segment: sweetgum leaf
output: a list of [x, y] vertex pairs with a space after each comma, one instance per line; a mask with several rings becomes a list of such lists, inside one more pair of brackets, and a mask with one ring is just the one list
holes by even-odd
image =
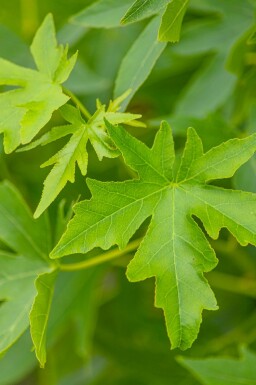
[[61, 84], [67, 79], [76, 61], [76, 54], [67, 60], [67, 48], [57, 45], [52, 15], [48, 15], [38, 30], [31, 45], [31, 52], [38, 70], [34, 70], [22, 67], [0, 58], [0, 85], [15, 86], [12, 90], [0, 93], [0, 132], [4, 133], [4, 144], [5, 152], [9, 153], [15, 150], [21, 144], [29, 143], [33, 138], [50, 119], [54, 111], [67, 102], [69, 98], [62, 92]]
[[75, 179], [75, 169], [77, 164], [83, 176], [87, 175], [88, 155], [86, 147], [89, 140], [90, 141], [100, 161], [104, 157], [112, 158], [117, 157], [119, 153], [106, 131], [104, 120], [106, 117], [113, 125], [121, 123], [137, 126], [145, 126], [142, 122], [136, 121], [142, 115], [118, 112], [119, 104], [127, 94], [126, 93], [110, 103], [107, 109], [105, 105], [102, 105], [98, 100], [98, 108], [93, 116], [86, 122], [82, 117], [78, 109], [68, 104], [62, 107], [60, 111], [64, 119], [68, 121], [71, 125], [55, 127], [50, 131], [34, 142], [22, 149], [24, 151], [35, 147], [39, 145], [43, 146], [68, 135], [72, 136], [61, 150], [40, 166], [43, 167], [54, 165], [44, 182], [44, 187], [41, 199], [34, 215], [36, 217], [40, 216], [45, 209], [50, 205], [65, 186], [69, 180], [72, 184]]
[[35, 221], [23, 200], [19, 194], [13, 186], [6, 182], [1, 182], [0, 187], [0, 238], [3, 243], [12, 249], [14, 253], [4, 251], [0, 251], [0, 300], [4, 302], [0, 305], [0, 352], [6, 351], [20, 336], [25, 331], [29, 324], [29, 313], [31, 309], [36, 292], [34, 282], [38, 275], [51, 271], [53, 266], [51, 262], [48, 258], [48, 254], [51, 246], [49, 236], [50, 231], [48, 224], [44, 216], [39, 221]]
[[201, 140], [192, 128], [188, 129], [187, 139], [182, 160], [177, 175], [173, 174], [173, 167], [175, 156], [172, 133], [167, 123], [163, 122], [151, 149], [130, 135], [122, 128], [114, 128], [111, 124], [107, 124], [110, 136], [123, 155], [126, 164], [138, 173], [138, 179], [121, 182], [101, 182], [89, 179], [88, 183], [92, 196], [91, 200], [81, 202], [74, 206], [75, 215], [69, 224], [66, 232], [52, 253], [52, 258], [57, 258], [74, 253], [85, 253], [95, 247], [106, 249], [115, 244], [122, 248], [126, 246], [129, 240], [146, 218], [151, 217], [149, 228], [134, 258], [128, 266], [127, 273], [129, 281], [138, 281], [152, 277], [156, 277], [156, 293], [155, 304], [164, 310], [168, 334], [173, 348], [178, 347], [185, 349], [191, 346], [198, 333], [203, 309], [213, 310], [217, 309], [216, 299], [203, 274], [213, 269], [217, 263], [215, 254], [202, 230], [193, 218], [195, 216], [200, 219], [209, 235], [216, 239], [221, 228], [226, 227], [243, 246], [249, 243], [256, 245], [256, 194], [229, 190], [205, 184], [208, 180], [231, 177], [236, 170], [252, 156], [256, 149], [256, 134], [243, 139], [234, 139], [226, 142], [203, 154]]
[[199, 380], [201, 384], [206, 385], [254, 385], [256, 382], [256, 373], [255, 369], [256, 365], [256, 353], [244, 348], [241, 351], [241, 358], [237, 359], [224, 357], [218, 357], [203, 359], [192, 359], [181, 357], [178, 359], [179, 363], [191, 372]]

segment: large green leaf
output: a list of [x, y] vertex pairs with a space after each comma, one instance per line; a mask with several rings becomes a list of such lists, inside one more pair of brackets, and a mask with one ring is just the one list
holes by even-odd
[[220, 145], [203, 154], [201, 140], [193, 129], [188, 129], [188, 136], [181, 163], [178, 172], [173, 174], [175, 155], [171, 131], [167, 123], [163, 123], [151, 149], [130, 135], [122, 128], [117, 129], [108, 124], [109, 133], [112, 139], [121, 152], [127, 165], [138, 173], [140, 179], [121, 182], [101, 182], [88, 179], [88, 185], [92, 194], [91, 200], [84, 201], [74, 206], [75, 216], [71, 221], [66, 232], [52, 253], [54, 259], [65, 255], [80, 252], [85, 253], [95, 247], [106, 249], [115, 244], [123, 248], [145, 219], [152, 216], [148, 231], [135, 256], [128, 266], [127, 275], [131, 281], [139, 281], [151, 277], [156, 277], [156, 306], [164, 309], [168, 333], [173, 347], [188, 348], [196, 338], [201, 321], [201, 314], [203, 309], [213, 310], [217, 308], [215, 297], [203, 275], [215, 267], [217, 261], [214, 252], [197, 222], [193, 219], [193, 215], [201, 220], [209, 236], [216, 239], [222, 227], [227, 227], [243, 246], [249, 243], [256, 244], [256, 224], [254, 219], [256, 212], [256, 194], [223, 189], [205, 183], [212, 180], [231, 177], [237, 169], [251, 157], [256, 149], [256, 134], [242, 140], [233, 139]]
[[38, 70], [34, 70], [22, 67], [0, 58], [0, 85], [7, 85], [15, 88], [0, 94], [0, 132], [4, 132], [4, 144], [5, 152], [9, 153], [16, 149], [20, 144], [28, 143], [50, 119], [54, 111], [67, 102], [69, 98], [63, 94], [60, 84], [64, 82], [68, 77], [76, 61], [76, 54], [67, 60], [67, 47], [57, 46], [55, 35], [54, 25], [52, 16], [48, 15], [37, 32], [31, 46], [31, 51]]
[[41, 367], [44, 367], [46, 360], [46, 332], [54, 290], [55, 283], [56, 277], [56, 270], [54, 272], [43, 274], [37, 278], [36, 283], [37, 294], [34, 300], [33, 306], [30, 315], [30, 322], [31, 326], [30, 330], [33, 343], [35, 347], [35, 352]]
[[0, 238], [3, 243], [11, 248], [16, 254], [0, 250], [0, 298], [3, 302], [0, 307], [0, 352], [7, 350], [20, 336], [25, 331], [29, 324], [29, 315], [36, 293], [34, 282], [39, 275], [52, 270], [52, 263], [48, 259], [48, 255], [51, 245], [49, 238], [49, 227], [45, 217], [42, 217], [39, 221], [35, 221], [27, 207], [18, 192], [9, 184], [9, 183], [5, 182], [0, 184]]
[[256, 354], [248, 349], [242, 349], [240, 359], [221, 357], [222, 358], [217, 357], [204, 359], [191, 359], [183, 357], [179, 358], [179, 362], [186, 368], [204, 385], [254, 385], [256, 382], [256, 373], [255, 369], [256, 365]]
[[157, 33], [159, 22], [159, 17], [156, 17], [150, 22], [134, 43], [124, 58], [119, 69], [119, 70], [115, 84], [114, 95], [116, 97], [129, 89], [133, 90], [128, 97], [122, 104], [122, 108], [125, 109], [132, 97], [147, 78], [152, 70], [157, 60], [167, 44], [158, 42], [157, 37]]

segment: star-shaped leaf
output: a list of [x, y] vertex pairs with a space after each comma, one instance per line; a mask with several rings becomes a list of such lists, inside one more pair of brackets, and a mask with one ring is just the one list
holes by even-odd
[[118, 112], [121, 103], [127, 96], [131, 92], [127, 91], [122, 96], [110, 102], [108, 108], [97, 99], [97, 110], [89, 120], [85, 122], [78, 109], [68, 104], [62, 107], [60, 111], [64, 119], [71, 124], [70, 125], [54, 127], [47, 133], [37, 140], [20, 149], [20, 151], [25, 151], [36, 147], [40, 145], [43, 146], [71, 134], [71, 137], [64, 147], [41, 166], [44, 167], [54, 165], [44, 182], [44, 188], [40, 202], [35, 213], [35, 217], [40, 216], [45, 209], [50, 205], [65, 186], [69, 180], [72, 184], [75, 179], [75, 169], [77, 164], [83, 176], [87, 174], [88, 154], [86, 149], [88, 141], [90, 141], [100, 161], [104, 157], [112, 158], [116, 157], [120, 154], [112, 141], [107, 134], [104, 119], [106, 119], [114, 125], [122, 123], [133, 126], [143, 127], [144, 123], [137, 121], [142, 115]]
[[164, 122], [156, 136], [153, 147], [151, 149], [130, 135], [122, 127], [116, 128], [108, 123], [108, 130], [111, 138], [122, 154], [126, 164], [138, 173], [139, 179], [122, 182], [101, 182], [88, 179], [88, 185], [92, 194], [92, 199], [81, 202], [74, 206], [75, 216], [71, 221], [66, 232], [52, 253], [53, 258], [80, 252], [85, 253], [95, 247], [106, 249], [115, 244], [123, 249], [135, 232], [147, 218], [151, 217], [149, 228], [134, 258], [128, 266], [127, 275], [130, 281], [138, 281], [152, 277], [156, 277], [156, 293], [155, 304], [164, 310], [168, 334], [173, 348], [178, 347], [185, 349], [191, 346], [198, 333], [201, 321], [201, 314], [203, 309], [213, 310], [217, 308], [216, 299], [203, 274], [214, 268], [218, 261], [203, 231], [194, 217], [200, 219], [209, 236], [216, 239], [221, 228], [226, 227], [243, 246], [248, 243], [256, 244], [256, 194], [225, 189], [205, 184], [212, 180], [231, 177], [237, 169], [251, 157], [256, 149], [256, 134], [241, 140], [233, 139], [214, 148], [204, 154], [201, 141], [194, 129], [188, 129], [188, 136], [180, 166], [176, 174], [172, 171], [175, 159], [173, 139], [170, 127]]
[[15, 150], [21, 144], [29, 143], [39, 131], [50, 119], [54, 111], [67, 102], [69, 98], [62, 91], [61, 85], [68, 77], [76, 61], [76, 54], [67, 60], [67, 53], [68, 47], [58, 46], [56, 41], [54, 25], [52, 15], [49, 14], [42, 23], [35, 36], [31, 46], [31, 52], [37, 67], [37, 70], [30, 69], [19, 66], [1, 58], [0, 61], [0, 85], [7, 85], [15, 88], [8, 91], [0, 93], [0, 132], [4, 133], [4, 144], [5, 152], [9, 153]]

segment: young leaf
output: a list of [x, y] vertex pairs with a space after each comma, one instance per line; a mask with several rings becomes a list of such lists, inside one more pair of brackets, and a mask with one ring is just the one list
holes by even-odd
[[178, 362], [187, 369], [204, 385], [239, 385], [243, 384], [248, 385], [254, 385], [256, 382], [256, 373], [255, 369], [256, 365], [256, 354], [250, 350], [243, 348], [245, 349], [241, 349], [241, 359], [227, 358], [225, 357], [221, 358], [213, 357], [215, 358], [199, 359], [190, 359], [183, 357], [178, 357]]
[[120, 20], [123, 15], [131, 4], [133, 0], [99, 0], [88, 6], [77, 14], [71, 17], [70, 22], [76, 24], [81, 25], [86, 27], [101, 28], [111, 28], [120, 26]]
[[161, 25], [159, 31], [158, 37], [160, 41], [166, 41], [175, 42], [179, 41], [180, 37], [180, 32], [183, 19], [189, 0], [172, 0], [168, 5], [162, 19]]
[[71, 221], [66, 232], [52, 253], [52, 258], [57, 258], [74, 253], [85, 253], [95, 247], [106, 249], [115, 244], [123, 248], [145, 219], [152, 216], [148, 231], [135, 256], [128, 266], [127, 275], [130, 281], [138, 281], [152, 277], [156, 277], [156, 295], [155, 304], [164, 310], [168, 334], [173, 348], [178, 347], [185, 349], [191, 346], [198, 333], [203, 309], [213, 310], [217, 308], [215, 297], [203, 275], [215, 267], [217, 262], [214, 252], [201, 229], [193, 218], [195, 216], [200, 219], [209, 235], [216, 240], [221, 227], [227, 227], [243, 246], [249, 243], [256, 245], [256, 224], [254, 219], [256, 214], [256, 194], [224, 189], [205, 184], [208, 180], [231, 177], [236, 170], [251, 157], [256, 150], [256, 134], [242, 140], [237, 139], [231, 140], [211, 150], [203, 155], [201, 142], [194, 129], [189, 129], [182, 161], [177, 176], [173, 175], [173, 166], [175, 157], [171, 128], [164, 121], [156, 137], [152, 150], [131, 136], [121, 126], [117, 129], [108, 124], [109, 135], [121, 152], [127, 165], [138, 173], [140, 179], [123, 182], [101, 182], [88, 179], [88, 185], [92, 194], [91, 200], [81, 202], [74, 206], [75, 216]]
[[119, 69], [119, 70], [115, 84], [114, 97], [121, 94], [127, 89], [131, 89], [132, 91], [122, 104], [122, 109], [124, 110], [133, 96], [149, 75], [157, 60], [167, 44], [158, 42], [157, 37], [157, 32], [159, 24], [159, 18], [157, 17], [150, 22], [132, 46], [124, 58]]
[[16, 65], [4, 59], [0, 59], [0, 85], [8, 85], [18, 87], [9, 91], [0, 93], [0, 132], [4, 132], [4, 144], [5, 152], [9, 153], [16, 149], [21, 143], [24, 144], [30, 142], [39, 131], [50, 119], [54, 111], [67, 102], [69, 98], [63, 94], [60, 84], [64, 82], [68, 77], [76, 61], [76, 54], [67, 60], [67, 47], [57, 46], [55, 35], [54, 25], [52, 16], [48, 15], [37, 32], [31, 46], [31, 51], [38, 70], [33, 70]]
[[46, 333], [50, 310], [54, 291], [55, 282], [57, 274], [55, 270], [53, 272], [40, 275], [37, 277], [35, 285], [36, 283], [37, 294], [34, 301], [30, 315], [30, 322], [31, 326], [30, 330], [32, 339], [35, 349], [36, 355], [41, 367], [43, 368], [45, 364], [46, 360]]
[[64, 106], [60, 109], [64, 119], [68, 121], [71, 125], [55, 127], [36, 141], [21, 149], [22, 151], [34, 148], [39, 145], [43, 146], [68, 135], [72, 135], [66, 145], [57, 153], [40, 167], [54, 165], [44, 182], [44, 188], [41, 199], [34, 216], [37, 217], [50, 205], [65, 186], [68, 181], [74, 182], [75, 176], [75, 168], [77, 163], [82, 175], [87, 175], [88, 154], [86, 149], [88, 141], [90, 141], [96, 152], [100, 161], [104, 157], [113, 158], [119, 155], [119, 151], [115, 147], [113, 143], [106, 132], [104, 120], [106, 118], [114, 125], [122, 123], [129, 125], [140, 126], [145, 126], [142, 122], [136, 120], [142, 116], [137, 114], [123, 113], [118, 112], [120, 104], [127, 95], [127, 92], [122, 96], [111, 102], [107, 108], [98, 101], [98, 108], [94, 115], [86, 122], [82, 117], [78, 109], [68, 104]]
[[122, 24], [127, 24], [139, 21], [143, 19], [151, 16], [155, 14], [156, 14], [170, 2], [170, 0], [136, 0], [133, 4], [128, 10], [124, 16], [121, 21]]
[[6, 351], [20, 336], [25, 331], [29, 324], [29, 313], [31, 309], [36, 292], [34, 282], [38, 275], [48, 272], [52, 270], [51, 263], [49, 263], [48, 254], [51, 247], [49, 237], [50, 230], [47, 221], [42, 217], [39, 221], [35, 221], [20, 195], [9, 183], [5, 182], [0, 184], [0, 237], [1, 241], [15, 251], [16, 254], [4, 251], [0, 251], [0, 298], [2, 302], [0, 309], [0, 352]]

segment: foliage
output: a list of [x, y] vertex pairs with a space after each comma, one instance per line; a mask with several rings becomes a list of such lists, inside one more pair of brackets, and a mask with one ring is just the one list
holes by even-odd
[[[68, 384], [132, 384], [223, 385], [255, 382], [255, 311], [256, 285], [255, 252], [256, 241], [255, 124], [256, 109], [255, 84], [255, 1], [165, 0], [157, 1], [77, 0], [69, 4], [59, 1], [33, 2], [22, 1], [14, 13], [12, 4], [4, 4], [0, 22], [0, 131], [3, 135], [0, 156], [0, 385], [35, 384], [63, 385]], [[169, 351], [170, 342], [172, 349], [190, 350], [180, 357], [179, 350]], [[146, 281], [135, 285], [128, 282]], [[52, 167], [47, 176], [46, 166]]]

